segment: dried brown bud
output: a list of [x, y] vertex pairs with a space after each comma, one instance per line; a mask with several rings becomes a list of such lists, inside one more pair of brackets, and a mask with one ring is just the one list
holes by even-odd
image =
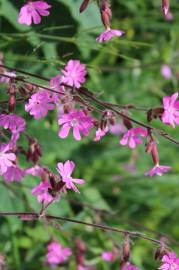
[[161, 117], [164, 111], [164, 109], [160, 107], [156, 107], [158, 108], [153, 108], [148, 111], [147, 114], [147, 121], [150, 122], [154, 119], [159, 118]]
[[158, 247], [155, 252], [154, 256], [155, 260], [161, 260], [163, 256], [167, 254], [168, 251], [164, 245], [159, 247]]
[[36, 140], [32, 138], [28, 138], [29, 142], [29, 147], [26, 155], [27, 161], [31, 160], [34, 164], [37, 164], [39, 160], [42, 155], [41, 148], [37, 141]]
[[129, 260], [130, 254], [130, 239], [128, 234], [126, 234], [125, 237], [123, 244], [122, 251], [123, 252], [122, 255], [122, 259], [125, 263], [126, 262]]
[[14, 112], [16, 101], [16, 95], [17, 89], [15, 84], [13, 83], [11, 83], [9, 89], [8, 88], [9, 100], [9, 111], [10, 113]]

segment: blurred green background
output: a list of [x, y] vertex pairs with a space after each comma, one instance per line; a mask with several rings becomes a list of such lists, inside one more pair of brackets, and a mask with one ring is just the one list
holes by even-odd
[[[98, 34], [103, 31], [97, 6], [93, 1], [83, 14], [79, 15], [79, 7], [82, 0], [58, 0], [48, 1], [52, 6], [51, 15], [43, 19], [41, 25], [28, 27], [17, 24], [18, 11], [25, 1], [0, 0], [0, 50], [4, 55], [4, 61], [6, 65], [46, 76], [49, 78], [58, 74], [60, 67], [70, 59], [78, 59], [87, 65], [89, 77], [86, 86], [101, 94], [100, 99], [121, 104], [128, 104], [133, 103], [140, 106], [154, 107], [159, 105], [163, 95], [170, 95], [178, 90], [179, 66], [179, 27], [179, 3], [175, 0], [171, 0], [171, 10], [173, 14], [173, 20], [167, 22], [161, 14], [161, 0], [146, 1], [140, 0], [111, 0], [113, 13], [112, 26], [126, 31], [126, 35], [104, 44], [99, 44], [94, 40]], [[150, 156], [146, 155], [144, 147], [140, 146], [134, 151], [119, 145], [119, 138], [109, 134], [96, 144], [92, 140], [93, 136], [86, 138], [79, 142], [73, 140], [72, 135], [64, 140], [58, 138], [57, 133], [56, 115], [52, 111], [46, 118], [36, 122], [23, 111], [23, 104], [18, 104], [16, 111], [28, 120], [27, 132], [38, 138], [43, 150], [42, 163], [48, 166], [55, 172], [57, 162], [69, 159], [75, 161], [76, 165], [75, 176], [86, 179], [86, 184], [80, 188], [80, 195], [70, 192], [58, 202], [48, 208], [48, 213], [58, 216], [66, 216], [89, 222], [99, 222], [118, 227], [143, 232], [158, 239], [161, 233], [169, 235], [177, 241], [169, 243], [174, 250], [179, 252], [179, 210], [179, 170], [178, 147], [162, 138], [158, 138], [161, 164], [172, 166], [172, 171], [164, 176], [151, 178], [144, 177], [144, 172], [153, 166]], [[119, 261], [112, 264], [103, 262], [100, 255], [103, 250], [110, 250], [115, 245], [121, 246], [123, 239], [119, 234], [106, 232], [68, 223], [59, 222], [60, 228], [52, 224], [47, 225], [42, 221], [36, 221], [24, 222], [13, 217], [0, 219], [0, 253], [6, 257], [7, 263], [7, 269], [33, 270], [40, 269], [50, 269], [45, 260], [46, 248], [49, 241], [54, 237], [65, 245], [75, 249], [74, 238], [79, 237], [85, 241], [87, 246], [86, 260], [88, 265], [93, 265], [98, 270], [119, 269]], [[21, 184], [14, 183], [9, 186], [4, 184], [2, 178], [0, 189], [0, 211], [39, 211], [40, 206], [32, 195], [30, 188], [40, 182], [38, 178], [26, 177]], [[155, 247], [152, 243], [138, 239], [132, 239], [132, 248], [131, 261], [142, 269], [157, 269], [160, 265], [154, 261], [153, 256]], [[165, 80], [161, 75], [160, 71], [162, 63], [170, 65], [173, 74], [171, 80]], [[174, 129], [164, 126], [156, 119], [152, 124], [157, 127], [162, 127], [177, 139], [179, 128]], [[68, 264], [56, 269], [76, 269], [74, 254]], [[132, 117], [145, 121], [145, 115], [140, 112], [132, 111]], [[91, 208], [107, 210], [108, 214], [103, 214]], [[130, 172], [125, 165], [133, 165], [135, 170]], [[1, 90], [1, 97], [5, 97]], [[26, 165], [22, 160], [22, 166]]]

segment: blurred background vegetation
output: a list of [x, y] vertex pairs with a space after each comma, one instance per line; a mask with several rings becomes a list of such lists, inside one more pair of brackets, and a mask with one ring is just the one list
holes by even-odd
[[[101, 93], [100, 98], [110, 102], [125, 104], [133, 103], [137, 105], [149, 107], [159, 105], [163, 95], [169, 95], [178, 90], [179, 68], [179, 35], [178, 31], [179, 19], [179, 3], [175, 0], [171, 0], [171, 10], [173, 14], [173, 20], [166, 21], [161, 13], [161, 0], [146, 1], [140, 0], [112, 0], [113, 19], [112, 24], [114, 28], [119, 28], [126, 31], [126, 35], [105, 44], [98, 44], [95, 40], [96, 36], [103, 30], [97, 5], [93, 2], [83, 14], [79, 15], [79, 6], [83, 0], [58, 0], [48, 1], [52, 6], [51, 15], [43, 20], [39, 26], [26, 27], [17, 23], [18, 11], [25, 1], [7, 0], [0, 0], [0, 50], [4, 55], [5, 64], [31, 72], [43, 75], [49, 78], [56, 75], [63, 64], [70, 59], [79, 59], [88, 66], [89, 76], [87, 86], [97, 93]], [[51, 112], [45, 119], [36, 122], [23, 111], [23, 104], [18, 104], [16, 111], [28, 120], [27, 132], [39, 139], [43, 150], [42, 163], [48, 166], [55, 172], [56, 163], [67, 159], [74, 160], [77, 165], [75, 175], [87, 180], [85, 185], [80, 187], [81, 195], [71, 192], [49, 208], [48, 212], [57, 216], [66, 216], [90, 222], [103, 222], [108, 225], [142, 232], [159, 239], [161, 233], [169, 235], [177, 241], [170, 246], [179, 252], [179, 229], [178, 225], [179, 217], [179, 175], [178, 147], [162, 138], [158, 138], [161, 164], [172, 166], [172, 171], [164, 176], [151, 178], [144, 177], [144, 172], [153, 166], [150, 156], [145, 154], [144, 147], [140, 146], [134, 151], [119, 145], [119, 138], [109, 134], [99, 142], [94, 144], [92, 138], [86, 138], [79, 142], [73, 140], [72, 135], [64, 140], [58, 138], [55, 112]], [[46, 244], [54, 237], [67, 246], [74, 247], [75, 238], [79, 237], [87, 243], [87, 264], [95, 266], [98, 270], [119, 269], [119, 262], [111, 263], [103, 262], [100, 255], [103, 250], [111, 250], [114, 244], [121, 245], [123, 241], [121, 235], [106, 232], [68, 223], [60, 222], [60, 228], [50, 225], [46, 225], [42, 222], [24, 222], [14, 218], [0, 218], [0, 253], [6, 256], [7, 264], [7, 269], [19, 269], [24, 270], [49, 269], [45, 262]], [[30, 188], [39, 183], [39, 178], [26, 177], [21, 184], [4, 185], [1, 178], [0, 195], [0, 211], [38, 211], [40, 206], [32, 195]], [[132, 239], [132, 250], [131, 261], [143, 269], [149, 270], [158, 268], [158, 264], [153, 260], [154, 245], [143, 240]], [[170, 65], [173, 75], [171, 80], [165, 80], [161, 75], [160, 71], [162, 63]], [[56, 269], [76, 270], [74, 254], [68, 265]], [[177, 138], [179, 127], [174, 130], [168, 126], [163, 128]], [[145, 115], [140, 112], [132, 112], [135, 118], [145, 121]], [[108, 214], [103, 215], [92, 208], [106, 210]], [[163, 127], [156, 119], [152, 124], [157, 127]], [[21, 161], [22, 166], [26, 166], [25, 162]], [[134, 170], [128, 169], [130, 164]], [[1, 92], [1, 98], [5, 95]]]

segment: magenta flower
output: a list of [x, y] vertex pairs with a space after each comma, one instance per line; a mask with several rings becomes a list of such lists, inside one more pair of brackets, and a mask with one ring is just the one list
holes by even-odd
[[42, 182], [32, 189], [32, 194], [35, 196], [37, 196], [37, 199], [39, 203], [47, 203], [47, 204], [51, 202], [54, 198], [50, 195], [48, 191], [51, 186], [49, 182], [47, 181], [42, 181]]
[[21, 9], [19, 14], [18, 21], [21, 24], [31, 25], [32, 23], [37, 24], [39, 24], [41, 21], [41, 16], [48, 16], [49, 14], [49, 13], [48, 9], [52, 7], [49, 5], [44, 1], [28, 1]]
[[3, 178], [4, 178], [6, 182], [11, 182], [16, 181], [18, 182], [22, 180], [22, 179], [25, 175], [25, 171], [18, 167], [17, 165], [13, 164], [12, 166], [7, 168], [6, 172], [3, 174]]
[[146, 137], [147, 135], [147, 131], [145, 129], [141, 128], [132, 128], [130, 129], [125, 133], [123, 137], [120, 141], [120, 144], [123, 145], [127, 145], [131, 148], [134, 149], [138, 144], [142, 144], [142, 141], [140, 137]]
[[68, 189], [71, 189], [75, 191], [75, 192], [79, 192], [79, 191], [75, 185], [73, 184], [76, 183], [81, 185], [84, 184], [85, 180], [81, 179], [72, 178], [71, 175], [75, 167], [75, 165], [73, 161], [67, 160], [64, 164], [62, 163], [58, 163], [57, 166], [57, 170], [61, 176], [62, 177], [62, 181], [65, 183], [65, 187]]
[[155, 175], [161, 176], [165, 173], [171, 170], [171, 167], [167, 166], [161, 166], [158, 164], [156, 165], [151, 169], [147, 172], [146, 171], [145, 176], [151, 176], [151, 177]]
[[34, 116], [34, 118], [38, 120], [46, 116], [49, 110], [53, 110], [55, 107], [53, 103], [55, 102], [55, 98], [53, 98], [53, 95], [49, 94], [51, 93], [45, 90], [39, 90], [38, 92], [32, 95], [28, 102], [25, 106], [25, 110], [30, 113], [29, 114]]
[[79, 60], [70, 60], [66, 65], [64, 69], [63, 71], [62, 69], [62, 77], [61, 82], [68, 85], [76, 88], [80, 88], [81, 84], [85, 82], [86, 80], [85, 75], [86, 77], [87, 72], [86, 67], [83, 63], [82, 65]]
[[69, 114], [64, 114], [61, 116], [59, 116], [58, 123], [58, 124], [63, 126], [61, 128], [59, 131], [58, 136], [61, 138], [66, 138], [68, 135], [71, 128], [73, 129], [73, 135], [76, 141], [77, 140], [81, 140], [81, 134], [84, 136], [88, 136], [89, 134], [90, 129], [93, 127], [93, 119], [89, 116], [85, 114], [83, 110], [73, 110], [68, 113]]
[[113, 252], [111, 251], [104, 251], [104, 253], [103, 251], [101, 255], [103, 260], [108, 262], [112, 261], [110, 262], [114, 261], [115, 257]]
[[27, 168], [25, 171], [26, 174], [29, 174], [33, 176], [41, 176], [39, 177], [43, 176], [44, 173], [45, 175], [44, 169], [38, 165], [36, 165], [33, 167]]
[[14, 153], [10, 153], [9, 150], [9, 146], [4, 144], [0, 144], [0, 175], [1, 175], [5, 174], [8, 168], [14, 165], [13, 164], [13, 163], [16, 159], [16, 155]]
[[130, 264], [131, 263], [126, 263], [122, 268], [122, 270], [141, 270], [139, 268], [134, 265]]
[[107, 128], [103, 130], [100, 128], [99, 127], [96, 131], [96, 135], [95, 136], [94, 141], [98, 141], [103, 137], [105, 136], [108, 131], [108, 128]]
[[171, 96], [171, 97], [169, 96], [163, 97], [163, 105], [164, 111], [162, 115], [162, 122], [166, 124], [170, 125], [174, 128], [175, 128], [175, 124], [179, 124], [179, 100], [177, 100], [178, 96], [178, 93], [176, 93]]
[[161, 75], [167, 80], [171, 79], [172, 77], [172, 72], [170, 66], [166, 64], [165, 64], [161, 66]]
[[159, 268], [159, 269], [164, 270], [179, 270], [179, 259], [175, 253], [173, 252], [169, 252], [169, 253], [163, 256], [162, 259], [162, 264]]
[[49, 264], [52, 265], [56, 265], [61, 264], [67, 261], [68, 259], [72, 254], [72, 252], [70, 248], [66, 248], [61, 245], [61, 244], [56, 241], [54, 241], [50, 243], [47, 248], [48, 249], [47, 258]]
[[13, 114], [0, 114], [0, 126], [4, 127], [2, 128], [8, 129], [13, 133], [19, 133], [24, 131], [25, 129], [26, 124], [25, 120], [21, 117], [17, 115]]
[[101, 42], [105, 42], [110, 40], [114, 37], [117, 36], [119, 37], [123, 35], [124, 33], [124, 31], [120, 30], [112, 29], [108, 29], [106, 30], [97, 37], [96, 40], [97, 41], [101, 43]]

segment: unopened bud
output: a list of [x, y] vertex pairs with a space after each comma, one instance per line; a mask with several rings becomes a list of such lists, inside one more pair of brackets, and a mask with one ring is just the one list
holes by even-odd
[[167, 13], [168, 15], [170, 5], [169, 0], [162, 0], [162, 10], [164, 15], [167, 16]]
[[87, 7], [89, 3], [89, 0], [84, 0], [81, 5], [80, 8], [80, 13], [82, 13]]
[[130, 239], [128, 234], [126, 234], [125, 237], [122, 249], [123, 251], [123, 256], [122, 254], [123, 258], [122, 257], [123, 261], [127, 262], [129, 260], [130, 254]]

